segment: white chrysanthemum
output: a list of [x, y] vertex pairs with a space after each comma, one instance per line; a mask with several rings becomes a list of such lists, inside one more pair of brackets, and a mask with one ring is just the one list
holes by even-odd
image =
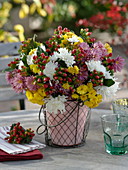
[[[37, 55], [37, 49], [39, 48], [34, 48], [36, 49], [32, 49], [29, 53], [29, 55], [27, 55], [27, 64], [30, 65], [34, 64], [33, 61], [33, 57]], [[43, 49], [45, 51], [46, 51], [46, 47], [42, 44], [41, 43], [40, 48]]]
[[46, 51], [46, 49], [45, 45], [41, 44], [40, 47], [42, 49], [45, 51]]
[[65, 112], [65, 106], [64, 102], [68, 101], [66, 100], [66, 96], [62, 95], [64, 96], [59, 96], [55, 98], [54, 99], [51, 95], [50, 99], [46, 100], [47, 104], [46, 102], [46, 109], [49, 113], [53, 113], [57, 114], [58, 113], [58, 109], [61, 113]]
[[95, 88], [97, 92], [97, 93], [102, 95], [104, 99], [108, 99], [109, 97], [109, 99], [116, 95], [117, 90], [119, 90], [119, 85], [120, 83], [119, 82], [115, 82], [115, 84], [113, 84], [113, 85], [109, 87], [105, 86], [99, 86], [95, 87]]
[[44, 70], [44, 74], [52, 80], [53, 78], [54, 72], [55, 74], [55, 69], [57, 66], [57, 64], [56, 63], [52, 63], [51, 61], [47, 63]]
[[88, 62], [85, 62], [87, 66], [89, 71], [91, 72], [95, 70], [99, 72], [102, 72], [104, 75], [106, 79], [113, 79], [109, 72], [105, 69], [107, 68], [101, 64], [101, 61], [98, 61], [92, 60]]
[[60, 59], [64, 61], [68, 67], [73, 65], [75, 63], [74, 56], [71, 55], [71, 52], [67, 52], [69, 51], [65, 48], [59, 48], [58, 51], [60, 52], [54, 52], [54, 55], [50, 57], [50, 60], [55, 61], [58, 59]]
[[30, 65], [34, 64], [33, 61], [33, 57], [37, 55], [37, 48], [32, 50], [29, 52], [29, 55], [27, 55], [27, 64]]
[[91, 71], [91, 72], [95, 70], [101, 72], [105, 75], [106, 71], [106, 69], [101, 63], [101, 61], [98, 61], [92, 60], [88, 62], [85, 62], [85, 63], [87, 66], [89, 71]]
[[20, 69], [21, 71], [22, 67], [23, 65], [24, 67], [24, 63], [20, 60], [18, 65], [18, 69]]
[[110, 74], [110, 72], [106, 71], [105, 76], [106, 79], [113, 79], [114, 81], [114, 79]]
[[51, 57], [50, 55], [50, 59], [51, 61], [55, 61], [60, 58], [60, 54], [58, 52], [54, 52], [54, 53]]
[[72, 43], [79, 42], [79, 40], [77, 36], [73, 36], [72, 38], [68, 38], [67, 40]]

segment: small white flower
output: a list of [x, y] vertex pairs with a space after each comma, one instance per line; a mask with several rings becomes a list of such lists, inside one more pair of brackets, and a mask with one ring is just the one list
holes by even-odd
[[45, 51], [46, 51], [46, 49], [45, 45], [41, 44], [40, 47], [42, 49]]
[[98, 86], [94, 88], [97, 90], [97, 93], [102, 95], [104, 99], [109, 99], [116, 95], [117, 90], [119, 90], [119, 82], [115, 82], [115, 84], [113, 84], [113, 85], [109, 87], [105, 86]]
[[50, 57], [50, 61], [55, 61], [60, 58], [60, 54], [57, 52], [53, 52], [55, 53], [51, 56]]
[[58, 95], [60, 96], [53, 98], [51, 95], [50, 99], [46, 99], [46, 103], [47, 101], [46, 106], [46, 110], [50, 113], [58, 114], [56, 113], [58, 113], [58, 109], [61, 113], [65, 112], [65, 106], [64, 102], [66, 102], [66, 96], [62, 96]]
[[91, 71], [91, 72], [95, 70], [99, 72], [102, 72], [105, 76], [106, 70], [106, 69], [101, 63], [101, 61], [98, 61], [92, 60], [88, 62], [85, 62], [85, 63], [87, 66], [89, 71]]
[[50, 58], [51, 61], [57, 61], [55, 60], [60, 59], [64, 61], [68, 67], [73, 65], [75, 63], [74, 56], [71, 55], [71, 52], [67, 52], [69, 51], [65, 48], [59, 48], [58, 51], [60, 52], [54, 52], [54, 53]]
[[23, 64], [22, 60], [20, 60], [18, 65], [18, 69], [20, 69], [21, 71], [22, 67], [23, 65], [24, 67], [24, 62]]
[[[37, 52], [38, 48], [36, 48], [32, 50], [29, 52], [29, 55], [27, 55], [27, 64], [30, 65], [34, 64], [33, 61], [33, 57], [37, 55]], [[41, 43], [40, 48], [41, 48], [45, 51], [46, 51], [46, 47], [42, 44]]]
[[79, 40], [77, 36], [73, 36], [72, 38], [68, 38], [67, 40], [72, 43], [79, 42]]
[[55, 74], [55, 69], [57, 66], [57, 64], [50, 61], [50, 62], [47, 63], [44, 70], [44, 74], [52, 80], [53, 78], [54, 72]]
[[27, 64], [30, 65], [34, 64], [33, 61], [33, 55], [27, 55]]
[[27, 64], [30, 65], [34, 64], [33, 61], [33, 57], [37, 55], [37, 48], [32, 50], [29, 52], [29, 55], [27, 55]]
[[106, 79], [114, 79], [110, 74], [110, 72], [106, 71], [105, 76]]

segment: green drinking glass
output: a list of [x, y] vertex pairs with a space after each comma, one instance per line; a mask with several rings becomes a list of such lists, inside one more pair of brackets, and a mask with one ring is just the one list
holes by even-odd
[[112, 114], [110, 115], [103, 115], [101, 118], [102, 125], [104, 137], [105, 148], [107, 153], [114, 155], [122, 155], [128, 153], [128, 114]]

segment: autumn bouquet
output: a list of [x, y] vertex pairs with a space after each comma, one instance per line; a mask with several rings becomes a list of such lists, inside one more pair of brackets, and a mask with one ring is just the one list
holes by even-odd
[[90, 36], [91, 34], [88, 29], [80, 29], [80, 37], [71, 31], [67, 27], [63, 29], [60, 25], [54, 32], [54, 34], [48, 41], [41, 43], [37, 42], [34, 37], [23, 42], [19, 50], [20, 58], [15, 58], [8, 66], [6, 77], [7, 80], [14, 90], [18, 93], [25, 91], [27, 97], [30, 102], [35, 103], [41, 105], [46, 105], [47, 112], [52, 112], [57, 113], [58, 109], [62, 114], [65, 110], [65, 102], [69, 100], [74, 100], [82, 103], [90, 108], [96, 107], [101, 103], [103, 98], [110, 97], [114, 95], [118, 89], [119, 84], [114, 77], [114, 73], [121, 70], [124, 64], [124, 60], [119, 56], [116, 58], [112, 58], [112, 49], [109, 44], [103, 44], [100, 42], [96, 42], [96, 40]]

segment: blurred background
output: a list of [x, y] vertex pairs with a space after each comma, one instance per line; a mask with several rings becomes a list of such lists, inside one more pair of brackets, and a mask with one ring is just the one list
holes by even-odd
[[[66, 0], [0, 0], [0, 43], [15, 42], [19, 42], [31, 37], [35, 34], [37, 35], [37, 40], [41, 42], [48, 39], [52, 35], [55, 28], [59, 25], [63, 27], [67, 27], [77, 33], [78, 33], [81, 28], [89, 28], [89, 30], [93, 32], [92, 36], [98, 40], [104, 42], [108, 42], [113, 48], [113, 57], [119, 55], [124, 57], [126, 62], [125, 66], [121, 73], [117, 73], [117, 77], [121, 83], [120, 86], [121, 88], [117, 94], [117, 98], [122, 97], [128, 97], [128, 60], [127, 62], [128, 56], [128, 0]], [[3, 102], [0, 103], [0, 112], [4, 111], [15, 110], [19, 109], [18, 102], [7, 102], [7, 107], [3, 109]], [[98, 107], [100, 108], [111, 109], [110, 100], [104, 102]], [[39, 108], [40, 106], [32, 104], [26, 100], [26, 109]], [[1, 57], [7, 57], [6, 55]]]

